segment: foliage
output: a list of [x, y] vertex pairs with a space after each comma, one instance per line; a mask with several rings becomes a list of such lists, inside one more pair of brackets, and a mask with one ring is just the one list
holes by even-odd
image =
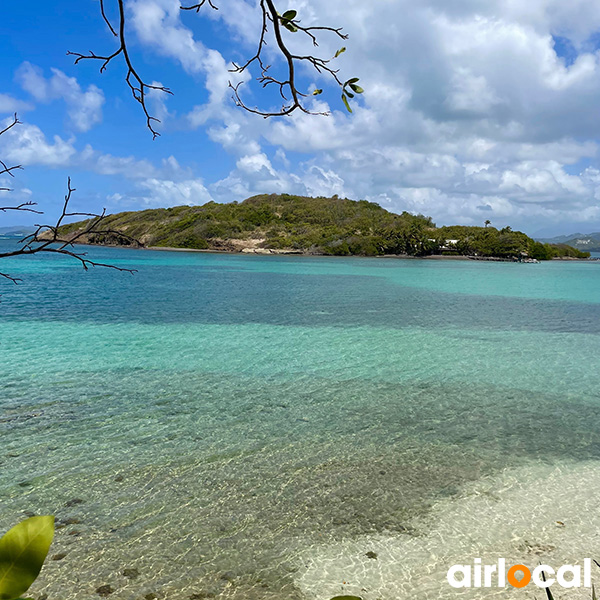
[[54, 516], [37, 516], [25, 520], [8, 531], [0, 540], [0, 600], [13, 600], [18, 598], [28, 590], [39, 574], [52, 542], [54, 533]]
[[[90, 243], [123, 245], [130, 239], [136, 239], [149, 246], [201, 249], [238, 249], [251, 239], [254, 246], [277, 250], [341, 256], [357, 255], [374, 256], [387, 254], [419, 256], [438, 254], [476, 255], [485, 257], [518, 258], [528, 257], [544, 260], [560, 257], [582, 258], [588, 256], [571, 247], [537, 243], [523, 233], [507, 227], [499, 230], [493, 227], [448, 226], [437, 228], [429, 216], [390, 213], [376, 203], [337, 198], [313, 198], [279, 194], [253, 196], [240, 203], [221, 204], [210, 202], [202, 206], [187, 206], [122, 213], [106, 217], [104, 225], [107, 229], [124, 233], [127, 237], [91, 235], [85, 239]], [[86, 222], [67, 225], [59, 231], [64, 236], [77, 236]]]

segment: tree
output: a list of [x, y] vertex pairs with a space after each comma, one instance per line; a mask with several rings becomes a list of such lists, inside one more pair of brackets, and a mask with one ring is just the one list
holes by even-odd
[[[256, 64], [261, 74], [256, 78], [263, 88], [274, 87], [284, 102], [279, 110], [265, 110], [246, 105], [241, 97], [240, 84], [230, 84], [233, 100], [238, 107], [251, 113], [265, 117], [288, 116], [297, 110], [309, 114], [328, 114], [323, 112], [315, 113], [306, 106], [306, 98], [320, 95], [324, 90], [302, 91], [298, 85], [297, 70], [300, 64], [309, 64], [317, 73], [328, 75], [341, 90], [341, 99], [347, 110], [353, 112], [348, 101], [363, 92], [356, 77], [343, 81], [338, 75], [338, 71], [331, 66], [331, 61], [347, 50], [342, 45], [333, 57], [325, 58], [310, 54], [302, 54], [292, 49], [287, 34], [302, 34], [310, 39], [314, 47], [318, 47], [318, 34], [330, 33], [343, 41], [349, 37], [338, 27], [320, 26], [303, 26], [296, 10], [288, 10], [280, 14], [273, 0], [260, 0], [258, 4], [262, 23], [259, 33], [256, 53], [241, 65], [233, 64], [231, 71], [240, 75]], [[77, 259], [86, 270], [91, 266], [101, 266], [123, 271], [129, 270], [90, 260], [85, 252], [76, 251], [74, 244], [79, 240], [93, 234], [99, 236], [118, 237], [134, 245], [138, 242], [119, 232], [104, 228], [105, 211], [99, 214], [69, 212], [69, 203], [74, 190], [69, 177], [61, 214], [56, 223], [36, 225], [35, 232], [21, 240], [17, 248], [0, 253], [0, 259], [4, 258], [42, 253], [53, 253]], [[123, 0], [100, 0], [99, 5], [101, 18], [118, 43], [110, 53], [98, 54], [91, 51], [85, 55], [78, 52], [67, 52], [75, 58], [75, 64], [85, 60], [100, 61], [100, 73], [104, 72], [113, 60], [122, 59], [126, 67], [125, 81], [135, 99], [141, 106], [147, 125], [154, 139], [160, 135], [153, 127], [159, 120], [149, 112], [147, 101], [149, 91], [159, 91], [169, 94], [173, 93], [168, 87], [146, 83], [136, 67], [128, 46], [127, 15]], [[273, 75], [272, 66], [264, 62], [264, 52], [270, 38], [274, 39], [276, 48], [283, 57], [284, 69], [281, 75]], [[90, 218], [88, 227], [67, 239], [60, 235], [59, 229], [65, 220], [74, 217]], [[40, 214], [34, 201], [0, 207], [0, 212], [17, 211]], [[220, 10], [214, 0], [202, 0], [194, 5], [180, 5], [181, 10], [199, 13], [204, 9]], [[21, 169], [20, 165], [9, 166], [0, 160], [0, 176], [14, 177], [14, 171]], [[16, 113], [13, 120], [0, 132], [0, 136], [19, 124]], [[0, 277], [18, 283], [19, 279], [1, 271]], [[9, 192], [10, 188], [0, 188], [0, 192]], [[116, 18], [111, 17], [111, 12], [115, 12]]]
[[491, 225], [491, 221], [489, 219], [484, 222], [485, 229], [486, 228], [490, 225]]

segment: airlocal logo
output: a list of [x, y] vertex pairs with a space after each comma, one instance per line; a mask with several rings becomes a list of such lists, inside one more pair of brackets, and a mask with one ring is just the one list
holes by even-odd
[[581, 566], [564, 565], [556, 570], [548, 565], [539, 565], [532, 570], [520, 563], [507, 568], [505, 559], [501, 557], [495, 565], [483, 565], [480, 558], [476, 558], [473, 565], [454, 565], [448, 570], [447, 581], [453, 588], [477, 588], [506, 587], [507, 583], [514, 588], [523, 588], [531, 583], [540, 588], [550, 588], [555, 583], [564, 588], [591, 587], [591, 558], [584, 559], [583, 574]]

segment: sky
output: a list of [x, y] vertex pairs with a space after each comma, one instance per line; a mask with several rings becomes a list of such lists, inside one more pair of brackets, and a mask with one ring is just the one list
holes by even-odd
[[[0, 213], [0, 226], [52, 220], [59, 214], [69, 175], [73, 182], [72, 211], [113, 212], [189, 204], [238, 201], [258, 193], [283, 193], [371, 200], [394, 212], [408, 211], [430, 215], [437, 224], [482, 224], [486, 221], [543, 236], [600, 230], [600, 3], [590, 0], [432, 0], [279, 0], [278, 10], [296, 9], [303, 25], [327, 25], [345, 28], [347, 51], [334, 60], [343, 80], [358, 76], [365, 93], [353, 101], [353, 114], [344, 110], [339, 91], [328, 79], [307, 68], [300, 69], [300, 85], [309, 92], [322, 87], [323, 95], [308, 97], [309, 108], [332, 113], [327, 117], [295, 113], [292, 117], [264, 119], [234, 106], [228, 82], [240, 80], [228, 69], [254, 54], [260, 34], [259, 12], [253, 0], [219, 0], [219, 10], [179, 11], [179, 0], [126, 0], [128, 38], [133, 62], [146, 81], [170, 87], [174, 95], [154, 93], [149, 102], [162, 136], [153, 141], [142, 112], [125, 85], [123, 64], [116, 59], [101, 75], [97, 61], [75, 63], [66, 51], [111, 53], [116, 43], [102, 20], [98, 0], [35, 0], [4, 7], [0, 54], [0, 123], [7, 125], [16, 111], [22, 123], [0, 138], [0, 160], [24, 166], [14, 179], [0, 178], [0, 187], [11, 186], [13, 192], [0, 192], [0, 204], [36, 200], [46, 216]], [[290, 47], [331, 58], [343, 43], [333, 35], [322, 35], [315, 50], [299, 33], [286, 33]], [[251, 79], [260, 74], [253, 68], [241, 87], [245, 103], [265, 109], [278, 108], [275, 97]], [[275, 72], [283, 66], [271, 43], [266, 57]], [[114, 1], [106, 0], [109, 16], [114, 17]]]

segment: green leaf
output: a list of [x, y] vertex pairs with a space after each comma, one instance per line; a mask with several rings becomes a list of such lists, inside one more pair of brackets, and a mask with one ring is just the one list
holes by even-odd
[[8, 531], [0, 540], [0, 600], [13, 600], [18, 598], [27, 591], [38, 576], [51, 545], [54, 534], [54, 516], [36, 516], [25, 520]]
[[355, 77], [348, 80], [345, 85], [350, 84], [354, 84], [358, 82], [359, 80], [359, 78]]
[[297, 13], [297, 11], [293, 10], [288, 10], [283, 14], [281, 18], [285, 20], [292, 20], [296, 17]]
[[354, 98], [354, 94], [352, 93], [347, 90], [345, 90], [345, 94], [350, 98]]
[[364, 92], [363, 88], [353, 83], [350, 83], [349, 85], [352, 90], [356, 93], [361, 94]]
[[346, 49], [345, 47], [342, 47], [335, 53], [334, 58], [336, 58], [347, 50]]
[[[352, 110], [349, 104], [346, 94], [342, 94], [342, 99], [348, 112], [352, 113]], [[1, 597], [0, 600], [2, 600]], [[337, 599], [339, 600], [339, 598]]]
[[592, 600], [597, 600], [597, 598], [594, 585], [592, 585]]
[[330, 599], [333, 600], [362, 600], [362, 598], [354, 596], [337, 596], [337, 597]]
[[313, 95], [318, 95], [322, 94], [323, 90], [321, 89], [316, 89], [313, 91]]
[[286, 21], [282, 21], [283, 26], [290, 31], [294, 33], [298, 31], [298, 29], [293, 23]]

